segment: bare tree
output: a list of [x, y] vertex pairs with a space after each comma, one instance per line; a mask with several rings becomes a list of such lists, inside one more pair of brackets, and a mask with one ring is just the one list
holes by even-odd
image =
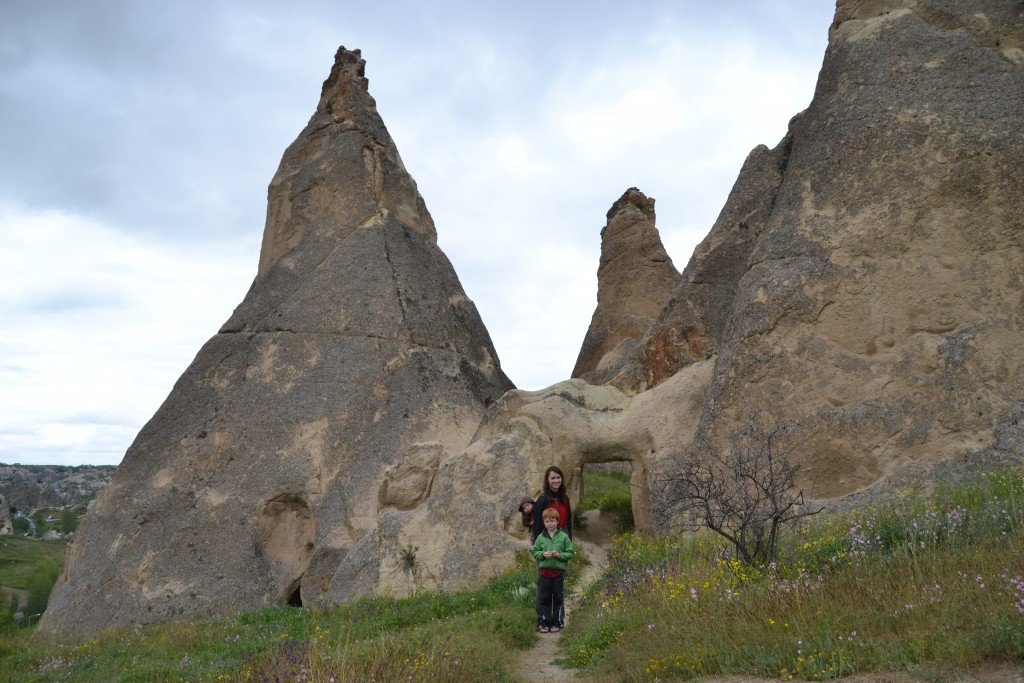
[[753, 565], [767, 563], [775, 559], [780, 530], [786, 523], [819, 513], [824, 507], [805, 507], [803, 490], [796, 490], [796, 476], [800, 466], [791, 462], [789, 457], [800, 443], [792, 445], [792, 436], [796, 423], [765, 429], [757, 416], [750, 421], [751, 426], [734, 433], [732, 447], [724, 454], [705, 443], [681, 452], [678, 464], [665, 479], [665, 494], [672, 513], [691, 529], [706, 527], [730, 541], [743, 562]]

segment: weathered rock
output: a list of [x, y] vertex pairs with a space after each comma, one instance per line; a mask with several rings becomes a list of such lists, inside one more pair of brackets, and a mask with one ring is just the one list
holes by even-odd
[[[719, 245], [698, 251], [684, 275], [687, 279], [646, 340], [646, 380], [655, 384], [708, 349], [719, 353], [697, 436], [703, 447], [726, 449], [733, 431], [759, 412], [781, 422], [798, 421], [803, 483], [818, 498], [839, 497], [980, 454], [1023, 454], [1024, 444], [1016, 422], [1024, 392], [1024, 362], [1016, 351], [1024, 342], [1024, 190], [1024, 65], [1019, 48], [1024, 32], [1024, 8], [1018, 1], [892, 0], [864, 3], [840, 0], [817, 90], [809, 108], [791, 122], [789, 135], [773, 153], [755, 149], [730, 198], [750, 207], [729, 217]], [[709, 297], [692, 285], [707, 280], [695, 272], [715, 250], [729, 258], [708, 271], [726, 273], [717, 294]]]
[[630, 188], [613, 205], [607, 214], [607, 222], [601, 233], [601, 257], [598, 272], [598, 303], [571, 377], [582, 377], [593, 383], [602, 383], [616, 374], [617, 358], [627, 355], [625, 349], [633, 347], [648, 331], [654, 318], [662, 311], [679, 276], [662, 243], [655, 224], [654, 201], [635, 188]]
[[26, 512], [43, 507], [61, 507], [77, 505], [92, 499], [112, 480], [116, 468], [112, 466], [5, 465], [0, 463], [0, 494], [6, 498], [9, 505]]
[[[516, 550], [525, 547], [526, 532], [522, 529], [517, 507], [522, 496], [538, 496], [545, 468], [554, 463], [565, 472], [567, 489], [574, 504], [578, 503], [582, 468], [589, 463], [631, 462], [634, 517], [640, 530], [653, 530], [656, 522], [652, 501], [672, 445], [691, 441], [696, 430], [715, 360], [709, 359], [691, 364], [654, 389], [632, 397], [612, 386], [593, 386], [580, 379], [567, 380], [540, 391], [511, 391], [491, 407], [475, 438], [464, 451], [446, 453], [431, 480], [429, 497], [419, 506], [405, 511], [398, 506], [385, 509], [376, 543], [384, 542], [389, 551], [381, 558], [369, 542], [365, 555], [350, 553], [344, 570], [378, 577], [383, 589], [401, 593], [420, 587], [460, 587], [471, 585], [508, 568]], [[416, 547], [415, 564], [408, 566], [400, 550]], [[351, 593], [333, 595], [333, 600], [346, 599]], [[437, 537], [445, 539], [444, 543], [429, 542]]]
[[[243, 304], [200, 354], [127, 454], [122, 468], [81, 525], [41, 628], [78, 635], [94, 628], [278, 604], [293, 598], [330, 604], [372, 591], [472, 584], [507, 567], [522, 538], [515, 509], [522, 495], [537, 493], [545, 466], [561, 465], [574, 498], [585, 463], [631, 461], [635, 515], [644, 530], [666, 523], [659, 486], [682, 448], [728, 448], [732, 432], [758, 414], [797, 423], [798, 457], [809, 493], [824, 498], [854, 495], [938, 465], [1017, 457], [1024, 453], [1024, 282], [1024, 138], [1023, 7], [1007, 0], [840, 0], [815, 98], [775, 150], [754, 149], [718, 221], [675, 286], [668, 302], [639, 342], [632, 328], [603, 352], [594, 370], [615, 370], [605, 387], [573, 379], [538, 392], [509, 391], [481, 322], [433, 238], [434, 226], [368, 96], [359, 55], [342, 51], [311, 123], [288, 152], [272, 185], [260, 272]], [[617, 313], [599, 326], [613, 336]], [[598, 310], [629, 312], [612, 300]], [[641, 296], [624, 281], [621, 296]]]
[[711, 356], [719, 351], [738, 283], [747, 271], [750, 253], [761, 236], [765, 221], [773, 209], [777, 192], [788, 160], [792, 138], [788, 136], [772, 150], [760, 145], [749, 154], [723, 209], [707, 237], [698, 245], [665, 307], [657, 317], [639, 346], [638, 360], [629, 372], [620, 372], [613, 382], [635, 389], [654, 386], [688, 364]]
[[113, 481], [83, 519], [40, 627], [43, 632], [81, 635], [96, 629], [222, 613], [290, 602], [320, 602], [335, 595], [364, 594], [377, 587], [379, 573], [348, 570], [356, 559], [400, 552], [377, 527], [383, 506], [415, 507], [427, 493], [437, 453], [463, 450], [479, 425], [486, 406], [511, 388], [475, 308], [435, 240], [434, 224], [370, 98], [359, 52], [341, 49], [310, 123], [286, 152], [270, 187], [267, 220], [258, 274], [247, 296], [221, 330], [202, 349], [128, 451]]
[[0, 535], [9, 535], [13, 533], [13, 526], [8, 503], [4, 496], [0, 495]]

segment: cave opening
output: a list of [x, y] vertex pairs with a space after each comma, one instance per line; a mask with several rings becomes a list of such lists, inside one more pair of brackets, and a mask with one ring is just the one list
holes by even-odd
[[580, 497], [574, 516], [574, 526], [578, 525], [582, 529], [586, 529], [593, 524], [599, 524], [602, 530], [613, 534], [635, 530], [633, 483], [634, 474], [632, 461], [627, 460], [608, 462], [583, 464], [579, 471], [579, 485]]
[[301, 596], [301, 586], [296, 586], [294, 590], [290, 595], [287, 602], [288, 606], [298, 607], [302, 608], [303, 604]]

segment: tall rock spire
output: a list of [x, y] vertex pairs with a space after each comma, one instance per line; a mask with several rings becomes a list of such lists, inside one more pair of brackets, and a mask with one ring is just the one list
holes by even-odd
[[[636, 188], [629, 188], [613, 205], [607, 214], [607, 222], [601, 233], [601, 258], [598, 270], [598, 302], [572, 375], [600, 381], [595, 375], [606, 375], [613, 371], [614, 356], [609, 356], [620, 344], [633, 345], [647, 333], [652, 321], [664, 307], [679, 275], [663, 246], [655, 222], [654, 199], [647, 197]], [[602, 366], [602, 361], [607, 355], [608, 359]]]
[[1024, 369], [1012, 350], [1024, 346], [1024, 223], [1024, 141], [1019, 132], [1024, 119], [1024, 12], [1020, 3], [1003, 0], [839, 0], [814, 98], [806, 111], [793, 119], [786, 140], [770, 153], [762, 149], [751, 156], [715, 229], [684, 272], [684, 280], [644, 344], [648, 386], [664, 381], [693, 360], [696, 340], [714, 355], [715, 373], [703, 399], [705, 407], [691, 447], [727, 451], [737, 430], [759, 415], [770, 424], [798, 424], [796, 458], [808, 494], [822, 499], [854, 495], [877, 486], [898, 486], [951, 466], [956, 471], [1001, 458], [1019, 459], [1024, 447], [1020, 424], [1024, 394]]
[[[434, 225], [370, 97], [359, 52], [341, 48], [312, 120], [286, 152], [270, 187], [267, 220], [258, 274], [248, 294], [222, 329], [206, 343], [127, 452], [112, 484], [103, 492], [77, 532], [40, 627], [44, 632], [82, 635], [94, 630], [299, 602], [307, 604], [372, 591], [383, 579], [380, 557], [399, 552], [377, 528], [382, 508], [396, 503], [413, 508], [428, 489], [441, 453], [463, 449], [478, 426], [486, 406], [511, 388], [477, 312], [436, 243]], [[413, 478], [385, 489], [386, 475], [413, 470]]]
[[286, 151], [269, 189], [267, 217], [259, 268], [261, 277], [275, 263], [301, 242], [312, 260], [318, 256], [319, 250], [309, 248], [309, 242], [326, 240], [325, 249], [334, 241], [345, 238], [347, 231], [381, 220], [384, 213], [389, 213], [430, 241], [436, 241], [435, 226], [413, 180], [409, 175], [368, 91], [364, 62], [359, 50], [350, 51], [343, 47], [338, 50], [333, 68], [324, 83], [316, 110], [305, 129]]

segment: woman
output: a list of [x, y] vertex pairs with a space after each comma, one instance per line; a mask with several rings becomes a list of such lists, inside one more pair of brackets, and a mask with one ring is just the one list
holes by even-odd
[[565, 490], [564, 477], [561, 470], [554, 465], [545, 470], [543, 491], [536, 501], [533, 507], [533, 526], [531, 532], [531, 539], [535, 539], [538, 535], [544, 531], [543, 516], [544, 510], [553, 507], [559, 511], [559, 529], [563, 530], [571, 539], [573, 535], [572, 530], [572, 513], [568, 496]]

